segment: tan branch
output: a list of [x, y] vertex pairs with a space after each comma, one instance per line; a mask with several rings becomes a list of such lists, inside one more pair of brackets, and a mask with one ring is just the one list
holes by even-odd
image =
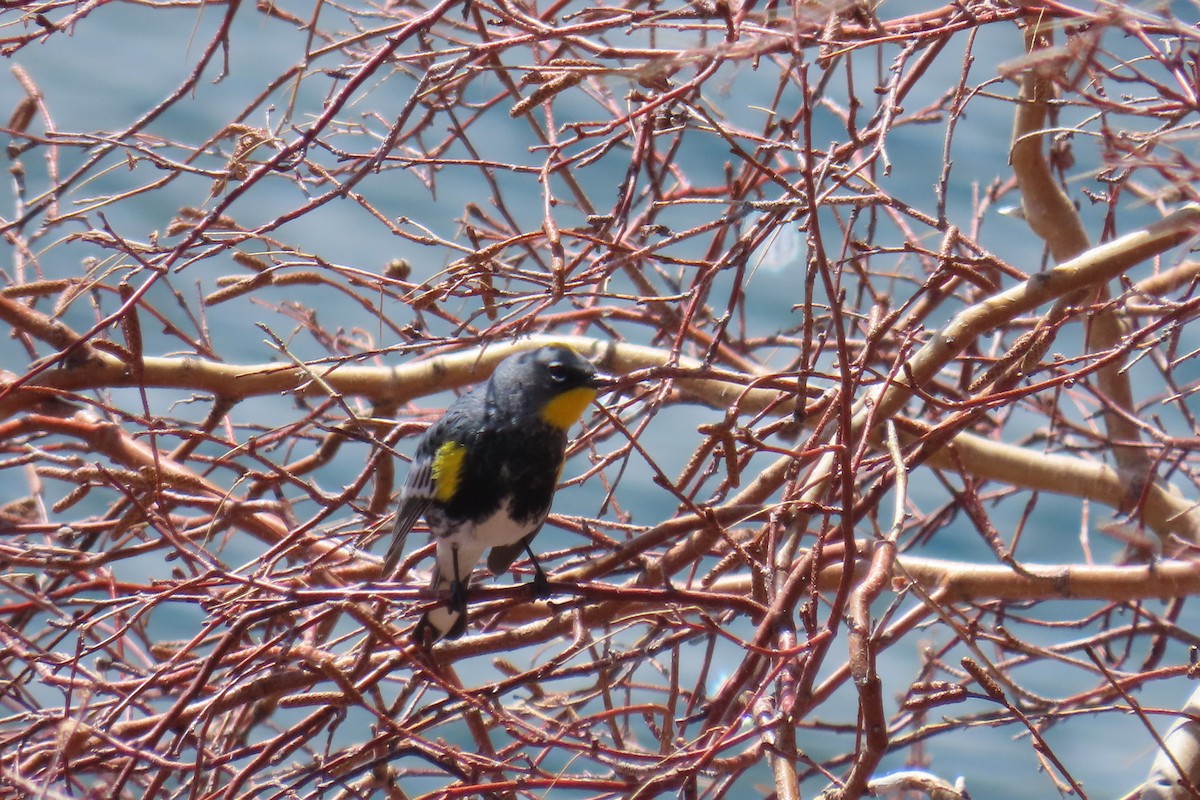
[[[1062, 69], [1062, 61], [1036, 62], [1025, 71], [1015, 117], [1011, 161], [1020, 191], [1026, 223], [1047, 245], [1056, 262], [1074, 258], [1089, 248], [1088, 236], [1075, 206], [1054, 177], [1043, 147], [1047, 115], [1056, 93], [1052, 77]], [[1099, 310], [1089, 318], [1087, 342], [1091, 352], [1103, 352], [1117, 346], [1129, 331], [1117, 310], [1106, 305], [1110, 295], [1105, 282], [1082, 288], [1060, 299], [1034, 335], [1041, 340], [1024, 362], [1039, 360], [1051, 344], [1055, 322], [1065, 314], [1069, 306], [1087, 302], [1086, 288], [1093, 288]], [[1136, 500], [1151, 477], [1151, 459], [1145, 449], [1138, 446], [1142, 432], [1122, 414], [1106, 408], [1103, 418], [1112, 444], [1112, 452], [1127, 487], [1126, 495], [1115, 507], [1125, 510]], [[1133, 414], [1135, 404], [1132, 387], [1121, 362], [1102, 365], [1095, 376], [1101, 391], [1117, 409]], [[1053, 26], [1037, 14], [1028, 15], [1024, 40], [1031, 57], [1051, 47]]]

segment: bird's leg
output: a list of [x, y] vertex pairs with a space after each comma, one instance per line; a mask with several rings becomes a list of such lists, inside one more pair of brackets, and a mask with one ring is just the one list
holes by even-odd
[[460, 578], [458, 555], [458, 547], [452, 547], [452, 553], [454, 576], [449, 586], [450, 594], [447, 607], [450, 611], [461, 614], [465, 613], [467, 605], [467, 583]]
[[526, 552], [529, 556], [535, 571], [535, 575], [533, 580], [530, 585], [533, 594], [535, 598], [543, 599], [551, 595], [548, 579], [540, 565], [536, 556], [533, 552], [528, 541], [524, 544]]

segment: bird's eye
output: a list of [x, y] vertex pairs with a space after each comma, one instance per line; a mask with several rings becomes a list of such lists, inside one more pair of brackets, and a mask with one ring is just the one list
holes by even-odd
[[568, 368], [561, 362], [555, 361], [549, 363], [546, 367], [549, 377], [554, 381], [560, 383], [565, 382], [568, 377]]

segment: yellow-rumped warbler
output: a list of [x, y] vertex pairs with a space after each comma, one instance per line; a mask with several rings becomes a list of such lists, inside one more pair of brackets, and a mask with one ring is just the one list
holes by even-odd
[[392, 577], [403, 551], [406, 537], [419, 517], [424, 515], [436, 544], [436, 561], [432, 574], [431, 588], [450, 591], [448, 604], [428, 611], [417, 624], [412, 637], [425, 646], [443, 637], [456, 638], [467, 628], [466, 591], [474, 565], [486, 549], [491, 548], [487, 563], [492, 574], [504, 573], [524, 549], [534, 561], [534, 591], [544, 595], [546, 579], [529, 545], [547, 517], [564, 461], [568, 430], [579, 418], [605, 382], [591, 363], [566, 346], [551, 345], [511, 355], [500, 363], [488, 380], [459, 397], [422, 437], [401, 493], [391, 543], [384, 561], [384, 577]]

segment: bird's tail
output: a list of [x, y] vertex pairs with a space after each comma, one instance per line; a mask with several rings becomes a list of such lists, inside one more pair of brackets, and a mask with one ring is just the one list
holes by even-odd
[[413, 637], [418, 644], [428, 646], [443, 638], [457, 639], [464, 633], [467, 626], [467, 619], [465, 598], [467, 578], [458, 589], [454, 590], [451, 580], [442, 577], [440, 568], [435, 564], [430, 585], [439, 595], [450, 594], [449, 600], [425, 613], [414, 628]]
[[399, 564], [404, 550], [404, 536], [397, 537], [393, 535], [391, 542], [384, 558], [383, 570], [381, 574], [386, 579], [394, 579]]

